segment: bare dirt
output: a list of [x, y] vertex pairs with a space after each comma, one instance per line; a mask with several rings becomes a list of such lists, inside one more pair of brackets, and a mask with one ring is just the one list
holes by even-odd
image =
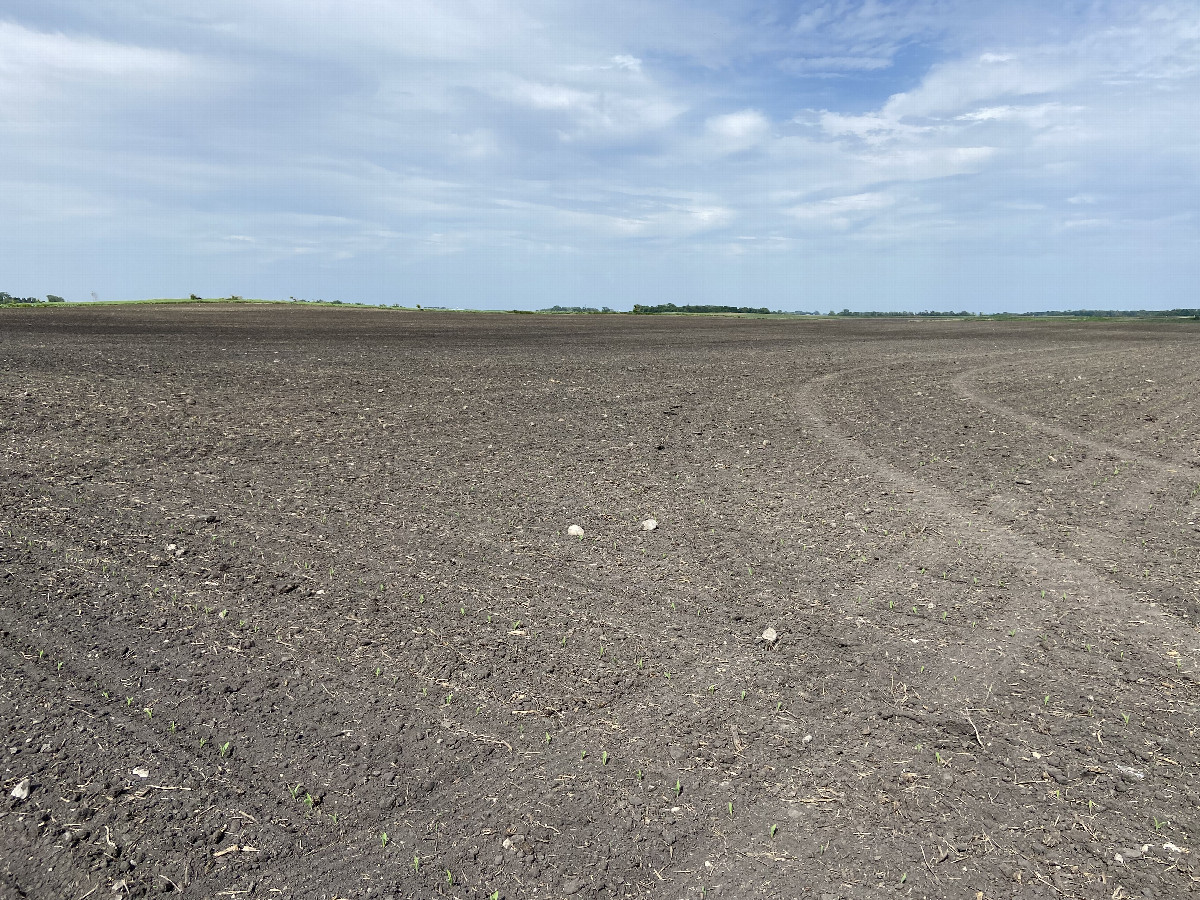
[[254, 306], [130, 307], [0, 310], [0, 897], [79, 898], [181, 893], [191, 897], [414, 898], [984, 897], [1165, 898], [1195, 896], [1199, 882], [1200, 327], [1190, 322], [960, 322], [476, 315]]

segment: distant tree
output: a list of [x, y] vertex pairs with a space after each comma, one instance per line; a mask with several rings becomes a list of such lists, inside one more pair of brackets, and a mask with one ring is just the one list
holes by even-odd
[[47, 296], [47, 302], [52, 303], [64, 303], [65, 299], [60, 296], [51, 294]]
[[189, 299], [193, 301], [197, 301], [203, 299], [195, 293], [191, 293]]

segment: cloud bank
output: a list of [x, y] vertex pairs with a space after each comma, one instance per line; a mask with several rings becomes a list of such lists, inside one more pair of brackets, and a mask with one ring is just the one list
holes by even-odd
[[980, 4], [961, 2], [614, 2], [600, 8], [547, 2], [328, 0], [217, 0], [186, 11], [134, 2], [15, 2], [0, 11], [0, 290], [84, 298], [231, 294], [476, 307], [712, 302], [785, 308], [1020, 309], [1087, 306], [1195, 306], [1200, 206], [1200, 10], [1192, 3], [1010, 3], [980, 15]]

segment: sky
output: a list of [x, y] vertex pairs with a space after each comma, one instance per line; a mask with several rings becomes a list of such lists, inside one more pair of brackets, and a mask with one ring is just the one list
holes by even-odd
[[787, 310], [972, 310], [1200, 307], [1200, 5], [1194, 1], [878, 0], [609, 0], [604, 3], [468, 0], [0, 0], [0, 289], [19, 296], [57, 294], [71, 300], [234, 295], [494, 309], [712, 302]]

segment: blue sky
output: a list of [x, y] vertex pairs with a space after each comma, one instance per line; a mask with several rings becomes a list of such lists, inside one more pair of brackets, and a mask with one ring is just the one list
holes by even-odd
[[628, 308], [634, 303], [725, 303], [787, 309], [933, 309], [1157, 308], [1200, 306], [1200, 4], [1193, 2], [995, 2], [832, 0], [825, 2], [454, 0], [210, 0], [196, 4], [127, 0], [0, 0], [0, 290], [73, 299], [234, 294], [483, 308], [538, 308], [556, 304]]

